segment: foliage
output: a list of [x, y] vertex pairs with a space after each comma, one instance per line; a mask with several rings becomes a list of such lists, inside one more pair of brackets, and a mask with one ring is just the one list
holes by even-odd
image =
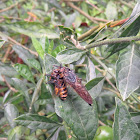
[[[31, 1], [19, 0], [13, 1], [9, 0], [7, 1], [2, 1], [0, 7], [1, 19], [0, 30], [0, 49], [1, 51], [0, 56], [1, 60], [0, 65], [0, 126], [0, 138], [6, 138], [10, 140], [17, 139], [33, 139], [37, 140], [54, 139], [63, 140], [67, 139], [78, 140], [108, 139], [121, 140], [125, 139], [130, 140], [138, 140], [140, 133], [140, 47], [140, 42], [135, 40], [119, 42], [119, 38], [124, 39], [138, 36], [140, 41], [140, 25], [140, 0], [136, 4], [133, 0], [128, 2], [122, 1], [91, 1], [93, 0], [70, 2], [66, 1], [54, 0]], [[54, 85], [49, 83], [49, 75], [56, 66], [60, 65], [70, 67], [82, 81], [94, 101], [91, 107], [67, 84], [68, 94], [67, 99], [63, 102], [54, 92]], [[117, 43], [107, 43], [102, 45], [99, 43], [116, 38]], [[92, 46], [95, 42], [98, 46], [92, 47]], [[104, 136], [105, 132], [109, 136]], [[75, 6], [77, 11], [75, 11]]]

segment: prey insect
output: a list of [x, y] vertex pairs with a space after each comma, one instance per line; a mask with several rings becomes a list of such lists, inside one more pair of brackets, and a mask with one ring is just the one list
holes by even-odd
[[[71, 70], [67, 67], [57, 66], [56, 65], [57, 69], [54, 69], [52, 73], [51, 74], [51, 78], [55, 77], [55, 81], [52, 82], [56, 85], [55, 86], [59, 85], [63, 85], [58, 83], [64, 83], [64, 85], [62, 86], [59, 87], [66, 87], [66, 84], [70, 85], [76, 92], [76, 94], [77, 92], [79, 96], [90, 105], [93, 104], [92, 98], [91, 97], [84, 85], [82, 83], [82, 79], [78, 78], [78, 76]], [[56, 91], [55, 93], [57, 93]]]
[[59, 96], [61, 100], [65, 100], [68, 94], [66, 86], [63, 79], [60, 74], [59, 74], [57, 69], [55, 70], [51, 73], [52, 74], [47, 76], [50, 76], [50, 79], [48, 83], [53, 83], [55, 87], [54, 92], [55, 90], [55, 94]]

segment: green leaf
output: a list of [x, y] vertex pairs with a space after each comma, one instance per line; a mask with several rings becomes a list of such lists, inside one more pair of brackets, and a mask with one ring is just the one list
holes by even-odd
[[35, 59], [28, 59], [28, 61], [31, 67], [35, 68], [36, 69], [41, 73], [41, 67], [39, 62]]
[[50, 40], [46, 37], [44, 37], [40, 39], [40, 43], [45, 53], [48, 53], [48, 49], [50, 44], [49, 41]]
[[8, 90], [5, 94], [3, 98], [3, 103], [6, 103], [11, 93], [11, 90]]
[[16, 126], [16, 122], [15, 124], [14, 120], [18, 115], [19, 113], [16, 107], [12, 104], [6, 104], [6, 108], [5, 106], [4, 111], [5, 116], [7, 119], [11, 127], [14, 128]]
[[[125, 29], [120, 36], [121, 37], [126, 37], [138, 35], [136, 34], [139, 32], [140, 28], [139, 24], [140, 22], [140, 15], [127, 29], [126, 27], [126, 31]], [[109, 45], [107, 51], [110, 52], [111, 52], [108, 57], [109, 57], [115, 53], [118, 52], [123, 49], [127, 47], [130, 43], [129, 42], [127, 43], [116, 43], [118, 44]]]
[[131, 118], [133, 122], [139, 124], [140, 122], [140, 112], [133, 112], [135, 113], [131, 113], [132, 118], [131, 116]]
[[65, 36], [70, 36], [75, 33], [74, 32], [71, 28], [66, 27], [62, 25], [57, 26], [59, 27], [59, 29], [64, 36], [67, 37]]
[[114, 2], [110, 1], [107, 3], [107, 5], [106, 9], [105, 14], [108, 20], [113, 20], [119, 18], [116, 16], [118, 16], [116, 4]]
[[0, 49], [2, 47], [5, 42], [4, 40], [0, 40]]
[[25, 84], [22, 80], [16, 78], [12, 78], [13, 82], [15, 88], [19, 90], [25, 98], [26, 102], [26, 103], [28, 106], [29, 107], [31, 100], [29, 95], [27, 86]]
[[78, 139], [83, 140], [93, 140], [94, 136], [95, 135], [98, 124], [98, 117], [97, 112], [96, 103], [97, 102], [93, 101], [93, 106], [90, 106], [79, 96], [70, 88], [69, 87], [67, 99], [65, 101], [61, 101], [61, 99], [59, 99], [59, 97], [54, 98], [55, 104], [55, 110], [58, 116], [60, 116], [67, 124], [72, 130], [75, 135], [76, 135]]
[[88, 91], [94, 100], [99, 94], [100, 94], [104, 83], [104, 77], [98, 77], [90, 81], [86, 84], [86, 87]]
[[27, 59], [33, 59], [34, 57], [34, 55], [29, 52], [29, 51], [18, 45], [13, 45], [12, 47], [13, 49], [23, 61], [25, 63], [28, 65], [29, 65], [29, 61], [28, 63]]
[[139, 134], [140, 136], [139, 130], [137, 126], [131, 119], [131, 117], [126, 107], [122, 101], [121, 103], [121, 100], [116, 98], [116, 107], [115, 114], [114, 119], [115, 117], [114, 126], [114, 140], [139, 140]]
[[38, 99], [35, 103], [39, 105], [44, 105], [48, 104], [52, 102], [52, 100], [48, 99]]
[[124, 100], [128, 98], [135, 90], [139, 88], [140, 82], [140, 55], [139, 46], [135, 45], [137, 44], [132, 44], [128, 50], [123, 53], [121, 53], [118, 60], [116, 64], [116, 74], [117, 86], [123, 99]]
[[[30, 108], [31, 110], [32, 108], [32, 106], [33, 104], [36, 105], [37, 108], [37, 104], [35, 104], [34, 103], [38, 98], [40, 96], [38, 95], [41, 87], [42, 81], [43, 83], [43, 78], [40, 78], [37, 83], [36, 87], [33, 94], [31, 103]], [[36, 109], [35, 107], [36, 111], [38, 110]]]
[[[53, 135], [55, 135], [56, 132], [61, 130], [58, 130], [61, 128], [57, 127], [52, 131], [54, 132], [51, 132], [50, 136], [45, 140], [52, 140], [50, 139], [54, 136], [56, 138], [54, 139], [58, 139]], [[58, 136], [57, 135], [57, 137], [58, 137]]]
[[53, 49], [54, 44], [53, 40], [52, 40], [49, 45], [48, 52], [48, 54], [51, 54]]
[[64, 64], [68, 64], [78, 60], [82, 57], [82, 55], [86, 53], [86, 51], [81, 50], [74, 48], [72, 49], [67, 49], [63, 51], [62, 51], [59, 53], [58, 54], [56, 58], [58, 61]]
[[52, 56], [49, 54], [45, 54], [44, 63], [45, 68], [46, 72], [46, 73], [50, 73], [52, 70], [54, 65], [56, 65], [60, 66], [59, 62]]
[[52, 39], [59, 38], [59, 35], [55, 32], [54, 31], [49, 29], [45, 26], [40, 23], [36, 22], [32, 22], [20, 21], [20, 22], [4, 23], [0, 25], [0, 26], [5, 27], [16, 32], [21, 33], [19, 34], [24, 34], [31, 37], [39, 38], [44, 37], [49, 37], [47, 38]]
[[59, 124], [58, 124], [53, 121], [49, 119], [44, 116], [41, 116], [33, 114], [24, 114], [15, 119], [15, 121], [17, 124], [25, 126], [31, 129], [49, 129], [53, 127], [59, 126]]
[[44, 51], [40, 43], [36, 38], [32, 37], [32, 42], [34, 47], [39, 55], [43, 60], [44, 57]]
[[25, 132], [25, 131], [29, 130], [28, 129], [22, 126], [16, 126], [16, 127], [12, 129], [8, 135], [8, 140], [17, 140], [22, 139]]
[[12, 129], [8, 135], [8, 140], [18, 140], [22, 138], [23, 132], [25, 132], [26, 128], [25, 130], [25, 127], [21, 126], [16, 126], [16, 127]]
[[94, 65], [90, 58], [88, 56], [88, 60], [87, 67], [86, 76], [87, 82], [95, 78], [96, 78], [95, 66]]
[[0, 63], [0, 73], [1, 75], [5, 75], [9, 77], [12, 77], [18, 75], [18, 74], [15, 69], [11, 66], [10, 66]]
[[15, 64], [14, 67], [17, 72], [26, 79], [34, 83], [35, 83], [34, 80], [34, 78], [31, 71], [30, 70], [27, 65], [21, 64]]
[[52, 56], [56, 57], [58, 53], [64, 50], [65, 49], [67, 48], [62, 44], [61, 44], [55, 48], [52, 52]]

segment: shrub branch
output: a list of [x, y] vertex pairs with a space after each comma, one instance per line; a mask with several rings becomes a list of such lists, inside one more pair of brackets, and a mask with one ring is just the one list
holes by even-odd
[[110, 44], [120, 43], [125, 42], [137, 41], [140, 40], [140, 36], [132, 36], [130, 37], [125, 37], [112, 39], [108, 39], [101, 41], [89, 44], [90, 45], [84, 46], [82, 46], [84, 47], [80, 49], [84, 49], [82, 50], [87, 49], [88, 49], [96, 47], [103, 45]]

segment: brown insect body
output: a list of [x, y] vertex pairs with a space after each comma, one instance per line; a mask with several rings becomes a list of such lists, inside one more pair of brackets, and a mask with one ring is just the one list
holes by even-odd
[[56, 69], [54, 70], [53, 70], [52, 74], [51, 72], [49, 83], [53, 83], [55, 86], [55, 94], [59, 96], [61, 100], [65, 100], [68, 94], [66, 86], [62, 77], [61, 78], [61, 73], [60, 75], [57, 69]]
[[82, 99], [86, 101], [89, 105], [93, 104], [92, 98], [83, 84], [81, 83], [82, 79], [78, 78], [78, 77], [73, 71], [66, 67], [60, 67], [60, 71], [63, 75], [63, 77], [64, 81], [70, 85], [79, 95]]
[[56, 82], [55, 85], [55, 94], [59, 96], [61, 100], [65, 100], [68, 94], [66, 86], [63, 80], [58, 80], [56, 85]]
[[55, 93], [60, 96], [61, 99], [64, 100], [66, 99], [68, 93], [67, 91], [66, 84], [68, 84], [77, 92], [80, 97], [90, 105], [93, 104], [92, 98], [83, 84], [81, 83], [82, 79], [78, 78], [78, 76], [71, 70], [67, 67], [58, 66], [57, 65], [58, 69], [54, 69], [52, 73], [51, 72], [50, 83], [54, 83], [55, 87]]

